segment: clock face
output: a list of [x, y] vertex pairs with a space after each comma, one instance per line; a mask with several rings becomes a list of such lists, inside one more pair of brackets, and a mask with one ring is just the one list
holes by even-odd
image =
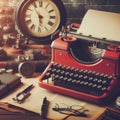
[[24, 0], [20, 6], [17, 15], [17, 19], [18, 25], [22, 32], [22, 33], [28, 35], [26, 36], [31, 36], [31, 38], [41, 38], [49, 36], [55, 32], [59, 26], [60, 26], [61, 22], [63, 16], [62, 15], [64, 11], [61, 11], [61, 8], [63, 8], [58, 6], [57, 3], [60, 4], [57, 0], [57, 2], [54, 1], [56, 0], [30, 0], [28, 1]]

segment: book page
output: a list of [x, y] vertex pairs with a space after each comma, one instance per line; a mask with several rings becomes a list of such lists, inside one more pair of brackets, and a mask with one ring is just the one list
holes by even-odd
[[95, 38], [101, 39], [106, 38], [106, 40], [109, 40], [113, 42], [115, 41], [120, 42], [120, 15], [119, 13], [115, 13], [102, 11], [89, 9], [85, 15], [79, 28], [77, 32], [77, 34], [78, 34], [82, 33], [83, 35], [88, 36], [90, 35]]

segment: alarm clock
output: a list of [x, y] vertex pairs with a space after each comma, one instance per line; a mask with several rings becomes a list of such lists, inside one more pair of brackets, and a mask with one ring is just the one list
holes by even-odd
[[38, 43], [50, 43], [52, 42], [51, 37], [51, 35], [55, 33], [58, 30], [62, 28], [62, 26], [65, 26], [66, 20], [66, 11], [62, 1], [60, 0], [21, 0], [18, 4], [16, 12], [16, 17], [15, 15], [16, 21], [16, 23], [17, 27], [23, 35], [27, 37], [31, 40], [35, 41]]

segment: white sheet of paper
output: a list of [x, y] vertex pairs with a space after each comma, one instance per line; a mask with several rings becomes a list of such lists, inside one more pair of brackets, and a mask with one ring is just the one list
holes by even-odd
[[83, 33], [82, 34], [87, 36], [91, 35], [93, 37], [102, 39], [105, 38], [113, 42], [115, 41], [120, 42], [120, 15], [119, 13], [115, 13], [102, 11], [89, 9], [85, 15], [77, 32], [77, 34]]

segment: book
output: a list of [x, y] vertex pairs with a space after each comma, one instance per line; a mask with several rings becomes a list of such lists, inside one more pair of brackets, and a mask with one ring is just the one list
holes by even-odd
[[21, 83], [21, 82], [20, 78], [22, 78], [14, 74], [10, 73], [1, 73], [0, 76], [0, 98], [2, 98], [11, 92], [13, 92], [11, 91], [15, 89], [14, 88], [18, 87]]

